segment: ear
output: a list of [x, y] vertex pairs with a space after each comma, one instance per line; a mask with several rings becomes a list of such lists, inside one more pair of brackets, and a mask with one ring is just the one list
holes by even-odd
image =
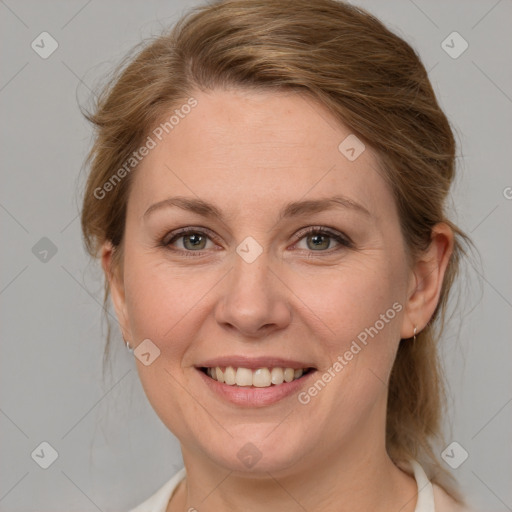
[[431, 318], [437, 306], [442, 288], [444, 276], [453, 251], [454, 237], [452, 229], [446, 223], [438, 223], [433, 227], [430, 244], [426, 251], [419, 256], [412, 270], [407, 302], [405, 309], [406, 312], [401, 332], [401, 338], [411, 338], [414, 334], [414, 326], [418, 333], [424, 328]]
[[124, 285], [122, 273], [120, 268], [114, 268], [112, 262], [115, 249], [110, 241], [105, 241], [101, 249], [101, 262], [106, 278], [109, 283], [111, 297], [115, 311], [122, 333], [123, 339], [131, 341], [131, 333], [129, 326], [125, 297]]

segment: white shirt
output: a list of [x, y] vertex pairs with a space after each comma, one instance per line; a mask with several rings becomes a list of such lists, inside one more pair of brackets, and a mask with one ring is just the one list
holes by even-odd
[[[424, 512], [453, 511], [455, 512], [468, 510], [459, 506], [451, 507], [448, 503], [446, 495], [437, 485], [435, 494], [434, 487], [428, 478], [420, 464], [412, 459], [410, 463], [418, 489], [417, 502], [414, 512]], [[141, 504], [128, 512], [166, 512], [167, 507], [173, 493], [181, 481], [186, 475], [186, 471], [184, 467], [166, 483], [153, 495]], [[436, 509], [434, 499], [436, 493], [436, 502], [439, 501], [438, 505], [447, 505], [449, 506]]]

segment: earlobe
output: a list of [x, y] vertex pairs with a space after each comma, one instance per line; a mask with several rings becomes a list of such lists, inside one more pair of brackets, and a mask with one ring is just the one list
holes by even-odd
[[105, 277], [108, 281], [111, 298], [124, 340], [131, 340], [131, 334], [128, 327], [128, 318], [126, 310], [126, 305], [123, 279], [121, 275], [119, 275], [119, 268], [114, 268], [113, 261], [113, 257], [115, 249], [109, 240], [103, 244], [101, 251], [101, 262]]
[[419, 334], [430, 320], [438, 304], [446, 271], [453, 251], [454, 237], [452, 229], [446, 223], [437, 223], [432, 230], [431, 241], [429, 246], [423, 254], [419, 256], [411, 272], [411, 284], [406, 307], [406, 312], [401, 334], [401, 338], [412, 338], [415, 326]]

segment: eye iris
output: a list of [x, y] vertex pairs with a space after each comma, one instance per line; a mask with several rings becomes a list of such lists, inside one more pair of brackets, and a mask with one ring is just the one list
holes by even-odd
[[[321, 249], [325, 249], [329, 248], [330, 243], [330, 239], [328, 235], [317, 234], [308, 236], [308, 243], [308, 248], [315, 250], [320, 248]], [[312, 247], [309, 243], [310, 239], [311, 240], [313, 241]]]
[[[183, 238], [185, 248], [189, 249], [192, 248], [198, 249], [196, 248], [203, 249], [204, 247], [205, 237], [199, 234], [195, 233], [196, 234], [185, 235]], [[192, 246], [187, 246], [187, 241], [191, 241]], [[203, 246], [199, 246], [203, 241]]]

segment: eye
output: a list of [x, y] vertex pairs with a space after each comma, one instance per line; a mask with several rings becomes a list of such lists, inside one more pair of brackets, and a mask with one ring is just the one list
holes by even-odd
[[303, 241], [305, 241], [305, 247], [299, 247], [297, 248], [318, 252], [332, 252], [327, 250], [332, 248], [333, 245], [338, 245], [333, 249], [335, 250], [339, 249], [339, 246], [346, 247], [352, 247], [352, 243], [348, 237], [337, 232], [331, 231], [321, 227], [311, 227], [296, 236], [299, 240], [298, 244]]
[[179, 250], [197, 252], [211, 248], [212, 245], [208, 246], [208, 241], [213, 244], [207, 232], [198, 229], [190, 228], [185, 228], [170, 234], [171, 238], [168, 236], [163, 239], [161, 243], [164, 247], [174, 246]]
[[[159, 243], [160, 246], [170, 250], [180, 252], [188, 256], [200, 256], [202, 252], [215, 247], [213, 240], [215, 237], [205, 228], [186, 227], [167, 234]], [[319, 226], [312, 226], [296, 234], [294, 239], [296, 239], [295, 248], [312, 252], [321, 252], [330, 253], [335, 252], [343, 248], [350, 248], [354, 246], [349, 237], [341, 233]], [[301, 247], [300, 244], [305, 242], [305, 247]]]

